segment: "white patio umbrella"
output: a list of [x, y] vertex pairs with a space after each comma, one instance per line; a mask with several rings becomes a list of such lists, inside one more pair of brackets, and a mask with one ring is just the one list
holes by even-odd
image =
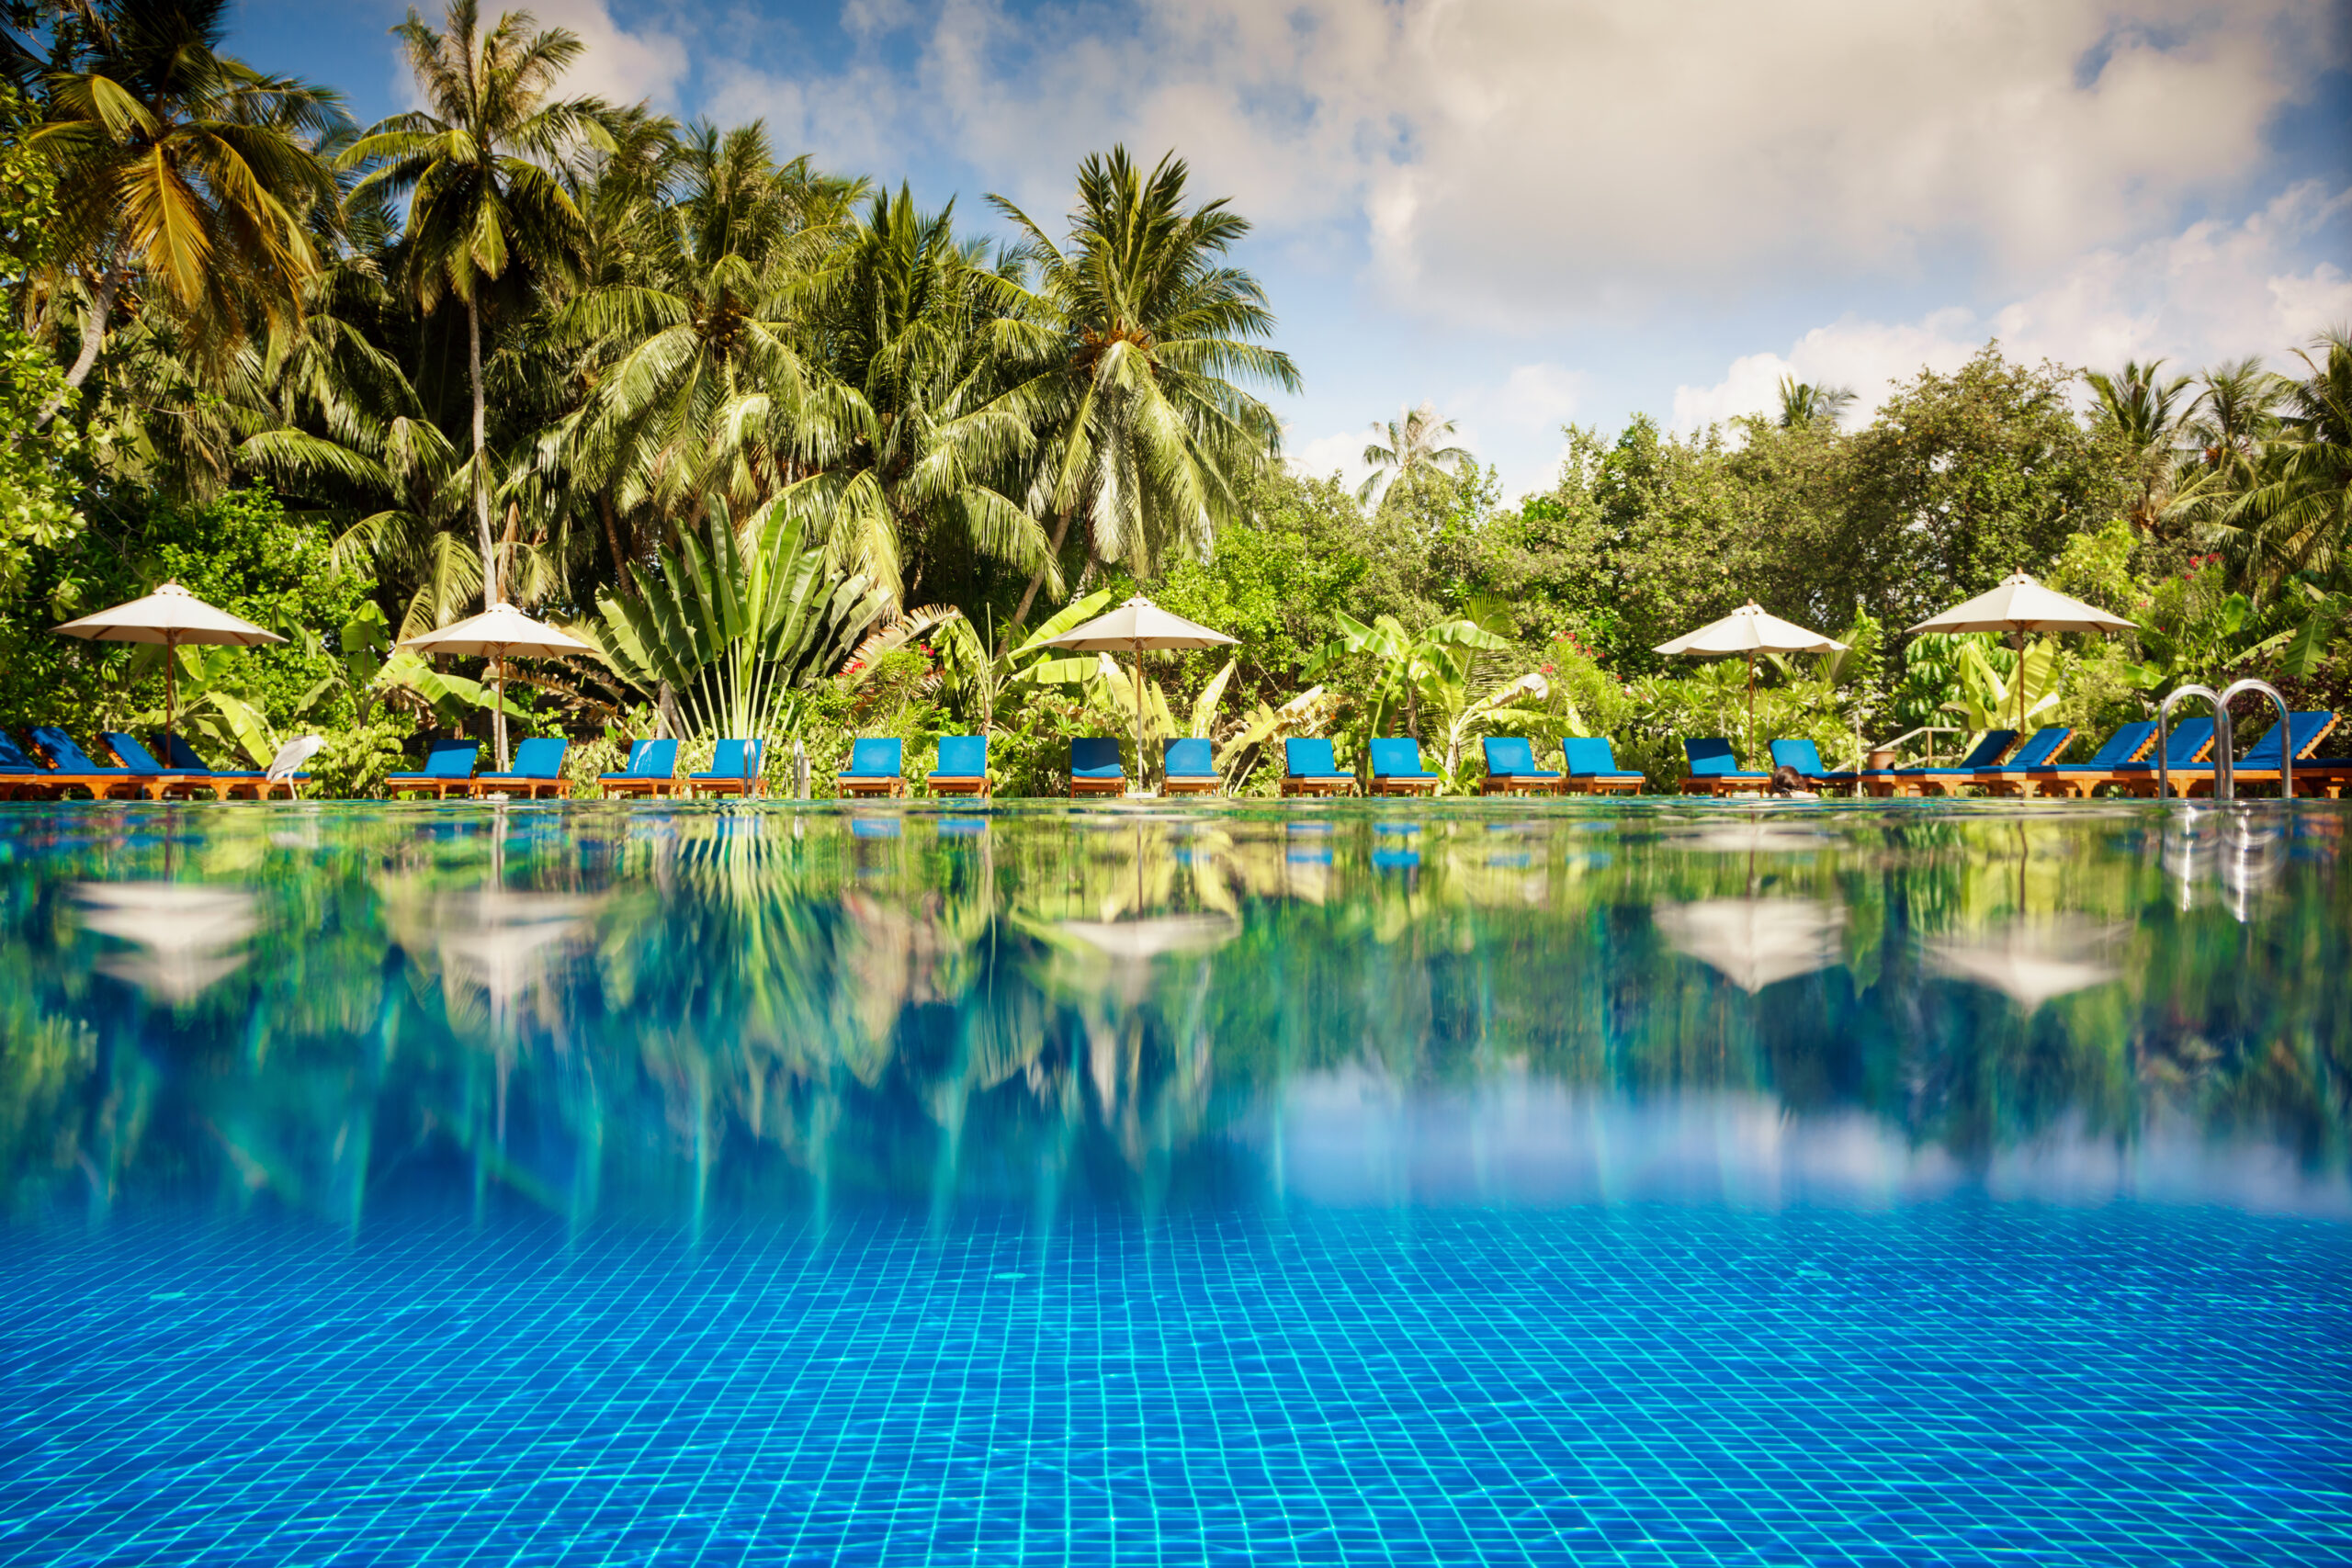
[[2018, 697], [2019, 731], [2024, 728], [2023, 639], [2026, 632], [2104, 632], [2129, 629], [2132, 622], [2046, 588], [2020, 570], [1994, 589], [1944, 611], [1907, 629], [1912, 633], [2010, 632], [2018, 658], [2017, 675], [2013, 680]]
[[1755, 655], [1759, 652], [1827, 652], [1844, 650], [1848, 645], [1770, 615], [1751, 601], [1726, 616], [1657, 647], [1653, 651], [1668, 656], [1717, 657], [1744, 654], [1747, 665], [1749, 752], [1754, 752]]
[[198, 599], [175, 581], [168, 581], [147, 595], [52, 627], [54, 633], [89, 640], [163, 645], [165, 650], [166, 705], [164, 764], [168, 768], [175, 708], [175, 652], [177, 646], [197, 644], [244, 646], [283, 642], [288, 639]]
[[1144, 694], [1141, 658], [1145, 650], [1191, 650], [1234, 644], [1238, 640], [1158, 608], [1139, 594], [1113, 611], [1046, 641], [1046, 645], [1079, 651], [1129, 652], [1133, 658], [1138, 750], [1138, 783], [1147, 765], [1144, 755]]
[[490, 658], [493, 662], [496, 696], [493, 706], [494, 745], [499, 771], [508, 767], [503, 693], [506, 660], [511, 657], [560, 657], [595, 651], [591, 646], [556, 627], [536, 621], [502, 601], [484, 613], [402, 641], [401, 647], [420, 651]]

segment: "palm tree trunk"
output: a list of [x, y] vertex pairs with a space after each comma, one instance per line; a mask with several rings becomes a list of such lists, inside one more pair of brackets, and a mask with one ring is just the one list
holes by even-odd
[[32, 423], [36, 431], [45, 426], [64, 405], [68, 398], [88, 377], [101, 350], [113, 303], [121, 277], [110, 267], [100, 271], [95, 299], [82, 320], [82, 343], [75, 360], [67, 371], [62, 389], [39, 410]]
[[[500, 600], [499, 560], [492, 535], [485, 468], [485, 401], [481, 368], [479, 300], [469, 297], [467, 301], [469, 333], [469, 365], [471, 393], [472, 473], [483, 584], [485, 612]], [[506, 719], [501, 681], [492, 708], [493, 752], [503, 771], [507, 750]]]
[[1064, 544], [1075, 507], [1064, 509], [1057, 519], [1046, 558], [1035, 571], [1015, 610], [1004, 637], [995, 652], [1001, 655], [1012, 636], [1011, 627], [1023, 624], [1043, 582], [1049, 564], [1057, 559]]

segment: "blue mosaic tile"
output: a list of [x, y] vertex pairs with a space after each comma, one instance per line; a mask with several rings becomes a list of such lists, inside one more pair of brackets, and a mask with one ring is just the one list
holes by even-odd
[[876, 1213], [808, 1230], [742, 1224], [686, 1242], [616, 1226], [571, 1233], [544, 1221], [374, 1220], [354, 1236], [277, 1220], [191, 1224], [163, 1213], [81, 1235], [20, 1228], [0, 1243], [0, 1563], [1386, 1563], [1390, 1562], [2311, 1564], [2352, 1561], [2352, 1241], [2341, 1225], [2125, 1203], [2091, 1213], [1957, 1201], [1883, 1213], [1741, 1213], [1672, 1207], [1130, 1217], [1079, 1214], [1048, 1230], [979, 1218], [941, 1235], [922, 1219]]

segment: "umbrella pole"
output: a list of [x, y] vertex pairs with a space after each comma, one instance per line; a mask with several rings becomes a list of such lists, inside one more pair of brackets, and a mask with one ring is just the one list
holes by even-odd
[[1145, 700], [1141, 661], [1142, 645], [1138, 638], [1134, 646], [1135, 694], [1137, 719], [1137, 784], [1139, 789], [1148, 788], [1148, 765], [1145, 753]]
[[165, 634], [166, 720], [164, 732], [163, 765], [167, 769], [172, 766], [172, 746], [175, 705], [175, 631], [167, 629]]
[[494, 716], [494, 745], [499, 773], [508, 771], [506, 718], [503, 701], [503, 687], [505, 676], [504, 650], [503, 647], [498, 650], [495, 661]]
[[1754, 745], [1755, 719], [1755, 676], [1754, 653], [1752, 649], [1747, 653], [1748, 697], [1748, 727], [1749, 760], [1753, 761], [1756, 755]]
[[2024, 685], [2025, 669], [2023, 647], [2024, 628], [2020, 626], [2013, 629], [2013, 639], [2016, 660], [2013, 680], [2016, 690], [2019, 737], [2023, 737], [2025, 726]]

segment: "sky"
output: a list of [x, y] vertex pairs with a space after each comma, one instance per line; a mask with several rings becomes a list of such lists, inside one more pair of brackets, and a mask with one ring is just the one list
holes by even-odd
[[[1272, 394], [1295, 465], [1354, 477], [1373, 423], [1430, 400], [1515, 497], [1554, 484], [1567, 421], [1614, 433], [1639, 412], [1681, 431], [1775, 407], [1781, 376], [1855, 389], [1852, 423], [1921, 369], [1952, 370], [1991, 337], [2014, 355], [2098, 368], [2160, 356], [2179, 372], [2254, 355], [2293, 369], [2290, 351], [2352, 315], [2352, 0], [537, 0], [529, 9], [586, 40], [575, 88], [726, 125], [763, 118], [780, 152], [910, 187], [927, 209], [950, 201], [972, 232], [1002, 231], [985, 197], [998, 193], [1042, 219], [1067, 210], [1080, 159], [1121, 141], [1147, 163], [1171, 150], [1189, 162], [1199, 197], [1226, 197], [1254, 226], [1235, 257], [1261, 279], [1304, 390]], [[233, 53], [341, 88], [363, 122], [413, 103], [389, 30], [408, 8], [389, 0], [243, 0], [232, 22]]]

